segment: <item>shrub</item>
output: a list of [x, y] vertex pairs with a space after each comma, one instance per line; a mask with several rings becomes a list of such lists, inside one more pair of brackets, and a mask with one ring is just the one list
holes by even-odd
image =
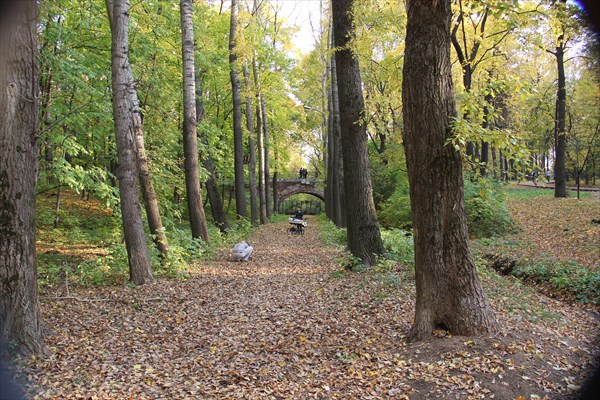
[[414, 262], [414, 245], [413, 236], [408, 231], [397, 229], [393, 229], [389, 230], [382, 230], [381, 233], [383, 242], [387, 257], [405, 265], [412, 265]]
[[505, 198], [501, 185], [499, 182], [479, 177], [468, 177], [464, 180], [465, 194], [465, 204], [469, 234], [475, 238], [479, 238], [503, 235], [511, 230], [512, 226], [508, 210], [503, 203]]

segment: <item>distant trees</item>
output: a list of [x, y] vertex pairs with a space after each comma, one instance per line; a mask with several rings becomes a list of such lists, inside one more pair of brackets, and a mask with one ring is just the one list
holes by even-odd
[[40, 100], [39, 93], [37, 55], [37, 23], [38, 8], [35, 0], [13, 1], [3, 4], [3, 12], [0, 17], [0, 251], [0, 357], [4, 351], [4, 345], [15, 345], [21, 353], [38, 354], [46, 351], [43, 341], [44, 331], [39, 309], [36, 267], [35, 202], [38, 166], [38, 121]]
[[403, 83], [404, 142], [410, 183], [410, 195], [413, 220], [417, 300], [414, 323], [409, 336], [409, 341], [422, 340], [430, 336], [435, 329], [448, 329], [452, 334], [471, 335], [492, 332], [498, 329], [494, 314], [487, 302], [470, 251], [465, 212], [461, 154], [447, 142], [453, 135], [451, 124], [456, 114], [450, 59], [450, 32], [451, 0], [432, 2], [425, 0], [409, 0], [407, 4], [408, 18]]

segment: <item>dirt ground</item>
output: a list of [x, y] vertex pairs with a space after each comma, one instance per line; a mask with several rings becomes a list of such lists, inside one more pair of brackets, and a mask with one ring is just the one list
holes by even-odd
[[246, 263], [233, 262], [225, 251], [218, 260], [193, 266], [189, 280], [167, 281], [136, 288], [122, 287], [60, 288], [56, 293], [44, 293], [41, 304], [44, 318], [53, 333], [47, 340], [51, 354], [48, 358], [19, 360], [18, 378], [25, 387], [29, 399], [517, 399], [571, 399], [576, 393], [596, 348], [600, 322], [588, 311], [544, 296], [512, 279], [484, 271], [481, 277], [502, 329], [496, 335], [481, 337], [452, 337], [441, 331], [428, 341], [409, 345], [405, 341], [414, 313], [414, 282], [412, 272], [399, 265], [393, 270], [346, 273], [339, 268], [340, 250], [321, 244], [315, 220], [311, 222], [304, 237], [286, 235], [287, 223], [263, 225], [249, 241], [256, 249], [252, 260]]

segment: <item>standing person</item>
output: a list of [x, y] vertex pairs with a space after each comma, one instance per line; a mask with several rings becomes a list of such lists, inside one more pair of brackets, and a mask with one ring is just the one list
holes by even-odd
[[248, 244], [247, 242], [243, 241], [238, 243], [234, 246], [232, 250], [235, 261], [246, 261], [250, 259], [253, 251], [253, 247]]
[[549, 184], [550, 180], [550, 176], [551, 174], [550, 169], [546, 169], [546, 173], [545, 171], [547, 181]]
[[296, 219], [302, 220], [303, 218], [303, 212], [301, 208], [299, 207], [297, 207], [295, 216], [293, 217]]

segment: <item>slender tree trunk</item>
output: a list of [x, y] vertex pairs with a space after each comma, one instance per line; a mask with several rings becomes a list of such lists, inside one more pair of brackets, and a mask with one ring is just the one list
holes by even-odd
[[264, 156], [264, 177], [265, 187], [264, 185], [266, 215], [267, 219], [270, 219], [273, 211], [272, 206], [271, 197], [269, 196], [271, 184], [270, 175], [270, 133], [267, 110], [266, 101], [265, 97], [263, 94], [260, 98], [261, 109], [263, 125], [263, 130], [264, 138], [263, 136]]
[[182, 37], [183, 81], [183, 96], [184, 118], [183, 132], [185, 175], [186, 179], [186, 191], [190, 224], [193, 238], [200, 238], [208, 243], [208, 229], [202, 201], [202, 194], [200, 184], [198, 154], [197, 134], [196, 105], [194, 42], [192, 11], [192, 0], [181, 0], [180, 7], [181, 15]]
[[238, 0], [231, 0], [231, 7], [229, 50], [230, 76], [232, 88], [233, 110], [234, 157], [234, 167], [236, 199], [236, 211], [239, 217], [247, 218], [246, 198], [244, 172], [243, 145], [242, 113], [241, 106], [241, 94], [236, 49], [237, 15], [238, 17]]
[[[373, 198], [368, 155], [366, 127], [364, 120], [364, 102], [362, 94], [362, 85], [358, 61], [349, 46], [350, 38], [354, 36], [354, 24], [352, 10], [353, 0], [332, 0], [334, 43], [337, 50], [335, 54], [337, 83], [339, 93], [342, 149], [344, 164], [344, 191], [346, 202], [346, 215], [348, 226], [347, 231], [349, 249], [354, 256], [361, 258], [366, 265], [373, 265], [376, 261], [376, 256], [383, 253], [383, 245], [377, 221]], [[352, 159], [353, 163], [345, 162]]]
[[[219, 228], [221, 232], [225, 233], [230, 230], [230, 226], [224, 208], [221, 194], [219, 192], [215, 170], [209, 150], [209, 140], [206, 132], [200, 131], [200, 137], [202, 142], [206, 148], [206, 154], [203, 158], [203, 167], [207, 170], [209, 175], [205, 183], [209, 202], [214, 222]], [[195, 72], [196, 90], [195, 102], [198, 122], [204, 121], [205, 116], [204, 105], [202, 99], [202, 87], [199, 74]]]
[[114, 120], [118, 160], [117, 174], [120, 194], [120, 202], [125, 240], [129, 261], [130, 279], [134, 284], [139, 285], [153, 282], [151, 267], [143, 225], [137, 186], [138, 176], [135, 136], [130, 122], [131, 114], [129, 104], [129, 87], [131, 83], [125, 73], [128, 62], [128, 44], [129, 0], [114, 0], [113, 9], [112, 49], [112, 89]]
[[[135, 81], [129, 58], [127, 58], [124, 73], [129, 82], [128, 91], [130, 106], [132, 128], [135, 133], [136, 152], [140, 186], [148, 220], [148, 226], [153, 237], [154, 243], [163, 258], [167, 257], [169, 246], [160, 215], [160, 208], [158, 204], [158, 198], [152, 182], [152, 178], [144, 141], [144, 131], [142, 119], [142, 114], [140, 110], [140, 104], [135, 86]], [[106, 7], [108, 11], [109, 21], [112, 29], [113, 18], [112, 14], [113, 10], [112, 4], [113, 0], [106, 0]]]
[[[257, 185], [256, 170], [257, 163], [256, 148], [254, 141], [255, 132], [253, 120], [253, 113], [252, 98], [251, 96], [249, 70], [247, 61], [245, 59], [243, 66], [244, 83], [246, 88], [247, 93], [245, 100], [245, 109], [246, 125], [248, 132], [249, 162], [248, 168], [249, 172], [249, 181], [251, 210], [251, 221], [253, 225], [259, 225], [259, 197]], [[265, 223], [261, 219], [260, 223]]]
[[267, 204], [266, 179], [268, 179], [265, 174], [265, 153], [263, 129], [263, 116], [261, 107], [262, 101], [262, 95], [258, 67], [255, 54], [253, 56], [252, 63], [254, 84], [256, 92], [256, 113], [257, 125], [256, 129], [258, 160], [258, 186], [259, 198], [260, 220], [263, 225], [268, 220], [267, 213]]
[[451, 1], [408, 0], [407, 5], [407, 32], [402, 92], [404, 123], [404, 141], [409, 177], [415, 251], [416, 288], [417, 298], [414, 324], [409, 335], [409, 341], [422, 340], [430, 336], [435, 329], [446, 329], [456, 335], [473, 335], [493, 332], [499, 329], [494, 314], [487, 302], [470, 252], [464, 205], [464, 197], [461, 155], [453, 147], [446, 144], [451, 134], [451, 122], [456, 114], [451, 73], [450, 50], [450, 34]]
[[38, 162], [38, 149], [37, 136], [39, 108], [39, 97], [36, 32], [37, 1], [31, 0], [8, 3], [0, 17], [0, 247], [0, 357], [6, 344], [15, 344], [22, 354], [45, 354], [43, 324], [40, 316], [36, 273], [35, 232], [36, 193]]
[[[137, 163], [139, 174], [139, 181], [149, 226], [149, 231], [153, 236], [153, 240], [163, 259], [167, 257], [168, 251], [168, 241], [163, 228], [157, 196], [153, 186], [150, 170], [145, 148], [142, 117], [134, 78], [130, 62], [127, 58], [123, 73], [126, 79], [129, 83], [128, 88], [128, 99], [130, 103], [131, 123], [135, 135]], [[110, 26], [112, 31], [114, 22], [113, 15], [114, 6], [112, 0], [106, 0], [106, 4]]]

